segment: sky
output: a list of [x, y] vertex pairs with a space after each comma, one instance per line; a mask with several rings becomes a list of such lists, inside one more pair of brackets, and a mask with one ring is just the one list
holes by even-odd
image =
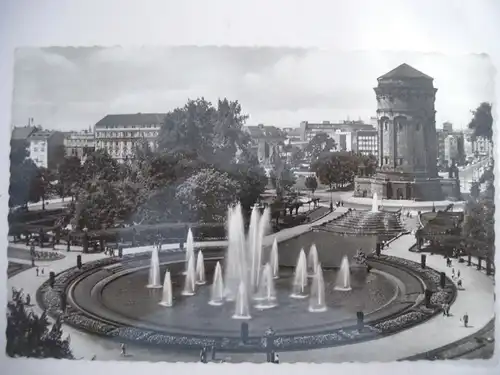
[[248, 125], [263, 124], [284, 127], [299, 126], [300, 122], [342, 121], [346, 119], [367, 121], [376, 114], [375, 88], [378, 77], [404, 62], [434, 78], [434, 86], [438, 89], [436, 101], [436, 123], [439, 128], [444, 121], [452, 122], [455, 128], [465, 128], [471, 117], [471, 111], [482, 101], [493, 102], [495, 70], [488, 56], [483, 54], [451, 55], [434, 53], [398, 52], [353, 52], [328, 49], [205, 47], [141, 47], [133, 48], [111, 47], [52, 47], [48, 48], [19, 48], [15, 55], [12, 126], [24, 126], [30, 118], [45, 128], [67, 131], [85, 129], [93, 125], [107, 114], [148, 112], [165, 113], [185, 104], [187, 100], [203, 97], [213, 102], [223, 97], [240, 102], [244, 113], [249, 114]]

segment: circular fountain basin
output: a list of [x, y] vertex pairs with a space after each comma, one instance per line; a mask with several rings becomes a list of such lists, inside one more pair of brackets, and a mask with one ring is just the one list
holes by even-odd
[[[249, 320], [249, 335], [261, 335], [270, 326], [281, 334], [321, 333], [326, 329], [336, 329], [356, 322], [356, 311], [363, 311], [367, 318], [372, 314], [374, 318], [384, 315], [384, 310], [389, 312], [405, 307], [396, 301], [402, 290], [386, 272], [374, 270], [368, 274], [365, 269], [353, 270], [351, 279], [352, 291], [335, 291], [338, 268], [324, 268], [325, 296], [326, 308], [310, 309], [310, 297], [290, 298], [293, 281], [293, 267], [280, 267], [280, 279], [275, 280], [276, 301], [256, 301], [250, 297], [250, 315], [235, 314], [235, 302], [226, 301], [222, 304], [210, 302], [211, 285], [196, 286], [195, 295], [183, 296], [183, 277], [184, 262], [173, 263], [168, 264], [172, 282], [173, 306], [167, 307], [161, 305], [162, 291], [158, 289], [150, 289], [148, 293], [144, 287], [148, 277], [148, 265], [124, 270], [113, 275], [103, 272], [101, 279], [97, 282], [98, 272], [91, 277], [80, 280], [73, 288], [73, 300], [85, 310], [110, 322], [173, 334], [238, 337], [240, 333], [240, 320]], [[215, 264], [221, 258], [206, 258], [205, 265], [207, 280], [212, 280]], [[163, 263], [160, 267], [160, 274], [164, 276], [167, 266]], [[90, 294], [91, 298], [87, 300], [81, 296]], [[311, 282], [305, 292], [309, 293]]]

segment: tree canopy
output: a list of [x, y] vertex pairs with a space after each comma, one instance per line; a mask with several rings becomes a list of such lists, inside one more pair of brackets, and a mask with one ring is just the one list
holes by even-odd
[[477, 110], [472, 111], [473, 117], [470, 122], [468, 126], [473, 132], [474, 137], [484, 137], [489, 140], [492, 141], [493, 130], [492, 103], [483, 102], [475, 109]]
[[309, 154], [312, 162], [316, 161], [320, 156], [322, 154], [333, 151], [337, 149], [337, 145], [334, 139], [330, 138], [327, 133], [321, 132], [315, 135], [309, 142], [304, 151]]
[[8, 302], [7, 308], [6, 353], [11, 357], [53, 358], [60, 359], [74, 359], [69, 346], [69, 337], [63, 340], [62, 336], [61, 321], [57, 320], [51, 327], [45, 312], [40, 316], [31, 311], [26, 304], [23, 294], [17, 290], [13, 290], [12, 300]]

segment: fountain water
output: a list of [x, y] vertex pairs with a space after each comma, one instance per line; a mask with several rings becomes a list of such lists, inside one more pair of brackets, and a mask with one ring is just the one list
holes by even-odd
[[371, 212], [377, 212], [379, 211], [378, 206], [378, 194], [376, 193], [373, 194], [372, 203], [372, 207]]
[[235, 312], [232, 317], [234, 319], [251, 319], [248, 298], [247, 289], [243, 281], [239, 283], [238, 292], [236, 298], [236, 303]]
[[243, 217], [240, 204], [228, 209], [228, 215], [227, 227], [228, 237], [228, 246], [225, 259], [225, 276], [224, 280], [225, 288], [225, 296], [227, 300], [234, 300], [238, 293], [238, 289], [241, 283], [247, 286], [248, 272], [246, 246]]
[[170, 307], [173, 306], [172, 285], [170, 272], [167, 270], [165, 273], [165, 277], [163, 287], [163, 293], [161, 302], [159, 302], [159, 304], [166, 307]]
[[310, 277], [314, 277], [316, 273], [316, 269], [319, 263], [317, 248], [316, 248], [315, 244], [312, 244], [309, 251], [308, 256], [307, 262], [308, 274]]
[[189, 228], [186, 241], [186, 265], [185, 263], [186, 268], [183, 274], [185, 275], [187, 274], [189, 259], [194, 256], [194, 237], [191, 228]]
[[323, 276], [323, 272], [320, 264], [318, 264], [316, 269], [311, 288], [311, 295], [309, 307], [309, 312], [323, 312], [327, 310], [325, 299], [325, 288]]
[[261, 217], [258, 208], [254, 207], [251, 216], [248, 238], [245, 237], [244, 224], [241, 205], [239, 204], [228, 209], [228, 222], [227, 226], [228, 238], [228, 246], [225, 261], [225, 275], [224, 279], [225, 289], [225, 296], [227, 300], [234, 300], [239, 293], [239, 289], [241, 284], [246, 288], [245, 292], [247, 296], [253, 293], [258, 285], [260, 278], [262, 264], [262, 252], [263, 238], [268, 226], [270, 214], [269, 208], [265, 209]]
[[301, 249], [295, 270], [293, 285], [293, 291], [291, 295], [292, 298], [303, 298], [307, 297], [306, 289], [307, 285], [307, 263], [305, 253], [303, 249]]
[[217, 262], [215, 269], [211, 291], [211, 298], [209, 302], [210, 305], [218, 306], [223, 304], [224, 292], [224, 285], [222, 275], [222, 271], [221, 267], [220, 262]]
[[146, 287], [149, 288], [160, 288], [162, 287], [160, 279], [160, 272], [159, 261], [158, 248], [155, 246], [152, 251], [151, 258], [149, 273], [149, 278], [148, 283]]
[[260, 268], [260, 259], [258, 259], [259, 255], [255, 250], [257, 246], [258, 240], [258, 231], [260, 219], [260, 212], [257, 206], [255, 205], [252, 210], [250, 219], [250, 223], [248, 233], [247, 244], [251, 257], [250, 284], [254, 289], [257, 284], [259, 280], [258, 275], [259, 271], [256, 269]]
[[337, 277], [336, 285], [334, 289], [340, 291], [348, 291], [352, 290], [350, 280], [350, 271], [349, 262], [347, 256], [344, 256], [342, 259], [340, 268], [339, 273]]
[[275, 238], [273, 242], [272, 249], [271, 248], [270, 263], [271, 267], [274, 280], [279, 278], [279, 261], [278, 248], [277, 239]]
[[255, 299], [260, 301], [255, 307], [259, 309], [268, 309], [277, 306], [276, 299], [276, 294], [274, 286], [273, 273], [272, 266], [268, 262], [264, 267], [264, 269], [261, 275], [261, 278], [257, 295]]
[[184, 290], [183, 288], [182, 295], [188, 296], [191, 296], [195, 294], [196, 271], [195, 268], [194, 259], [194, 255], [189, 258], [188, 263], [187, 271], [185, 277]]
[[201, 250], [200, 249], [197, 255], [196, 268], [195, 273], [196, 271], [196, 284], [201, 285], [207, 284], [206, 283], [205, 270], [204, 263], [204, 259], [203, 254]]

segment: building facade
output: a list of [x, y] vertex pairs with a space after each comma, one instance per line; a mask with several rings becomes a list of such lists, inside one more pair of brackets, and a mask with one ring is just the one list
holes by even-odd
[[461, 165], [465, 162], [464, 141], [464, 137], [462, 133], [452, 133], [445, 137], [444, 144], [444, 161], [446, 166], [450, 166], [454, 164]]
[[321, 123], [311, 123], [304, 121], [300, 123], [300, 136], [302, 141], [310, 141], [316, 134], [321, 133], [325, 133], [331, 137], [331, 138], [335, 138], [337, 134], [346, 134], [351, 133], [356, 131], [369, 130], [374, 130], [373, 126], [369, 124], [365, 124], [362, 120], [356, 121], [352, 121], [346, 120], [341, 123], [332, 123], [329, 121], [324, 121]]
[[493, 153], [492, 142], [486, 138], [484, 137], [478, 137], [474, 138], [472, 143], [473, 149], [473, 153], [477, 156], [485, 156], [492, 157]]
[[259, 163], [267, 169], [272, 167], [273, 162], [276, 158], [280, 158], [285, 144], [286, 134], [280, 129], [274, 126], [266, 126], [262, 124], [255, 126], [246, 126], [242, 129], [249, 134], [252, 142], [252, 147], [259, 161]]
[[79, 132], [74, 132], [70, 133], [65, 136], [64, 141], [65, 152], [66, 156], [74, 156], [79, 158], [83, 160], [87, 154], [95, 150], [95, 133], [90, 129]]
[[367, 130], [365, 131], [358, 131], [352, 134], [352, 151], [366, 156], [373, 155], [378, 156], [378, 132], [375, 130]]
[[[444, 196], [437, 168], [437, 141], [435, 121], [435, 97], [437, 89], [432, 85], [434, 79], [406, 64], [402, 64], [388, 73], [378, 78], [378, 86], [374, 88], [377, 100], [378, 142], [378, 168], [375, 177], [369, 178], [359, 175], [355, 182], [355, 196], [372, 196], [375, 192], [380, 198], [391, 199], [425, 200], [424, 201], [442, 200]], [[445, 195], [456, 195], [455, 187], [451, 191], [447, 191]]]
[[29, 156], [37, 166], [50, 169], [55, 169], [63, 156], [64, 156], [64, 133], [58, 131], [42, 130], [38, 130], [30, 135], [28, 138], [29, 144]]
[[156, 149], [157, 145], [156, 139], [158, 135], [166, 114], [154, 113], [139, 113], [135, 114], [120, 114], [108, 115], [95, 124], [95, 148], [98, 150], [106, 150], [111, 157], [121, 162], [133, 157], [135, 149], [139, 142], [146, 141], [152, 150]]

